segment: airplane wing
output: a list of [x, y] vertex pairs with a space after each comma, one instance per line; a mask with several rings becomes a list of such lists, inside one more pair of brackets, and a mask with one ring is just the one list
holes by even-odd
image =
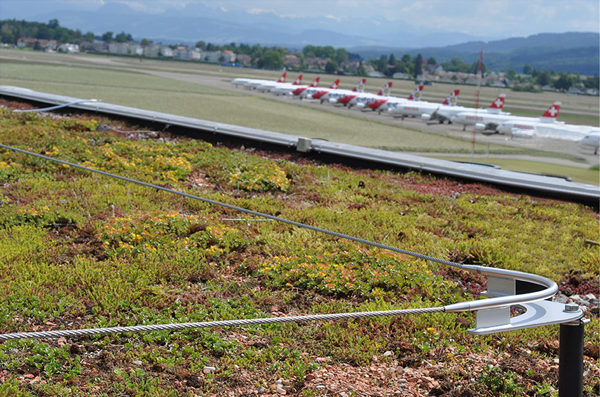
[[485, 128], [486, 130], [490, 130], [495, 131], [499, 124], [500, 123], [494, 122], [490, 122], [485, 124]]
[[535, 134], [534, 130], [525, 130], [517, 128], [512, 128], [511, 131], [513, 137], [525, 138], [529, 139], [533, 138]]
[[440, 109], [439, 106], [434, 112], [430, 114], [424, 113], [421, 116], [422, 119], [426, 121], [442, 120], [442, 121], [446, 119], [445, 117], [443, 118], [439, 118], [444, 116], [440, 116], [439, 109]]

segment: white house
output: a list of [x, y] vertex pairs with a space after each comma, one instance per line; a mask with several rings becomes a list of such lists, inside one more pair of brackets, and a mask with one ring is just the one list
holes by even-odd
[[195, 49], [191, 49], [186, 47], [182, 48], [177, 48], [177, 49], [173, 51], [173, 57], [174, 59], [185, 60], [200, 60], [202, 54], [199, 50]]
[[213, 63], [230, 62], [235, 62], [236, 56], [232, 51], [206, 51], [201, 53], [201, 60], [207, 62]]
[[61, 52], [70, 53], [79, 53], [79, 45], [75, 44], [65, 43], [59, 46], [57, 50]]
[[141, 55], [144, 53], [142, 48], [140, 45], [133, 43], [122, 43], [112, 42], [114, 43], [109, 43], [108, 48], [108, 52], [111, 53], [123, 55]]
[[144, 48], [143, 52], [144, 56], [151, 58], [164, 57], [173, 57], [173, 50], [167, 46], [157, 45], [152, 45]]

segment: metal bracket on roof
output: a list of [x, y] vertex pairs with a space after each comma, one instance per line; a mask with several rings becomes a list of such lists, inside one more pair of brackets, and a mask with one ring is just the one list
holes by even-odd
[[[475, 335], [483, 335], [493, 333], [510, 331], [554, 324], [570, 323], [581, 319], [584, 314], [577, 306], [577, 311], [565, 311], [565, 305], [560, 303], [541, 300], [541, 301], [519, 304], [519, 306], [525, 309], [526, 313], [510, 318], [506, 323], [506, 312], [502, 313], [497, 309], [481, 310], [477, 312], [477, 328], [467, 330], [469, 333]], [[482, 320], [480, 323], [480, 313], [489, 312], [481, 315]], [[493, 320], [489, 320], [493, 315]], [[507, 307], [508, 315], [510, 312]]]
[[[583, 314], [578, 305], [567, 305], [547, 300], [541, 300], [533, 302], [521, 303], [517, 305], [526, 311], [522, 314], [514, 317], [510, 317], [510, 305], [495, 307], [476, 311], [476, 328], [467, 330], [470, 334], [479, 335], [516, 330], [553, 324], [558, 324], [576, 321], [582, 318]], [[503, 297], [522, 294], [530, 292], [544, 290], [544, 286], [534, 282], [524, 281], [497, 275], [488, 275], [488, 290], [481, 294], [490, 297]]]
[[311, 150], [312, 144], [312, 139], [308, 138], [299, 137], [298, 140], [297, 147], [297, 151], [302, 152], [308, 152]]

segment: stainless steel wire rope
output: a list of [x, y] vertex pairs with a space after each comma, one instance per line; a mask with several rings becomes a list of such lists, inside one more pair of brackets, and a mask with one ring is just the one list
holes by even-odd
[[92, 102], [99, 102], [99, 101], [95, 99], [90, 99], [92, 100], [78, 100], [71, 102], [63, 104], [45, 108], [38, 109], [16, 110], [14, 110], [14, 112], [19, 113], [33, 113], [50, 111], [59, 109], [71, 106], [77, 104]]
[[414, 314], [420, 314], [442, 312], [456, 312], [476, 310], [545, 299], [553, 296], [558, 291], [558, 286], [552, 281], [540, 276], [510, 270], [489, 268], [473, 265], [464, 265], [363, 239], [270, 215], [163, 187], [65, 161], [2, 144], [1, 148], [18, 152], [50, 161], [132, 183], [238, 211], [349, 240], [367, 245], [408, 255], [418, 258], [483, 274], [514, 278], [543, 285], [546, 289], [536, 292], [512, 296], [505, 296], [488, 299], [457, 303], [441, 307], [352, 313], [341, 313], [318, 315], [249, 319], [188, 323], [183, 323], [87, 329], [48, 331], [0, 334], [0, 340], [20, 339], [27, 338], [57, 338], [61, 336], [73, 337], [78, 336], [115, 333], [169, 330], [180, 330], [190, 328], [201, 328], [299, 322], [332, 320]]

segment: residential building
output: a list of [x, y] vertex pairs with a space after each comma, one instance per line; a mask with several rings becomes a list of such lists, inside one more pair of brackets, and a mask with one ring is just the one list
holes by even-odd
[[306, 58], [306, 64], [311, 68], [323, 68], [327, 65], [327, 60], [317, 57], [313, 58]]
[[208, 51], [202, 52], [201, 56], [201, 60], [206, 62], [215, 63], [231, 62], [235, 62], [236, 56], [231, 50], [227, 50], [225, 51]]
[[113, 42], [108, 44], [108, 52], [121, 55], [141, 55], [145, 52], [139, 44], [131, 43], [121, 43]]
[[75, 44], [67, 43], [66, 43], [59, 45], [57, 49], [59, 52], [72, 53], [79, 53], [79, 45]]
[[237, 54], [236, 57], [237, 62], [244, 65], [250, 65], [252, 61], [252, 57], [250, 55], [244, 54]]
[[301, 58], [293, 54], [288, 54], [284, 55], [284, 64], [285, 66], [298, 67], [301, 63]]
[[178, 47], [177, 49], [173, 51], [173, 57], [174, 59], [185, 60], [199, 60], [201, 59], [201, 55], [202, 53], [198, 50], [194, 48], [182, 47]]
[[173, 57], [173, 51], [170, 47], [162, 45], [155, 44], [148, 46], [143, 49], [143, 55], [150, 58], [167, 57]]

